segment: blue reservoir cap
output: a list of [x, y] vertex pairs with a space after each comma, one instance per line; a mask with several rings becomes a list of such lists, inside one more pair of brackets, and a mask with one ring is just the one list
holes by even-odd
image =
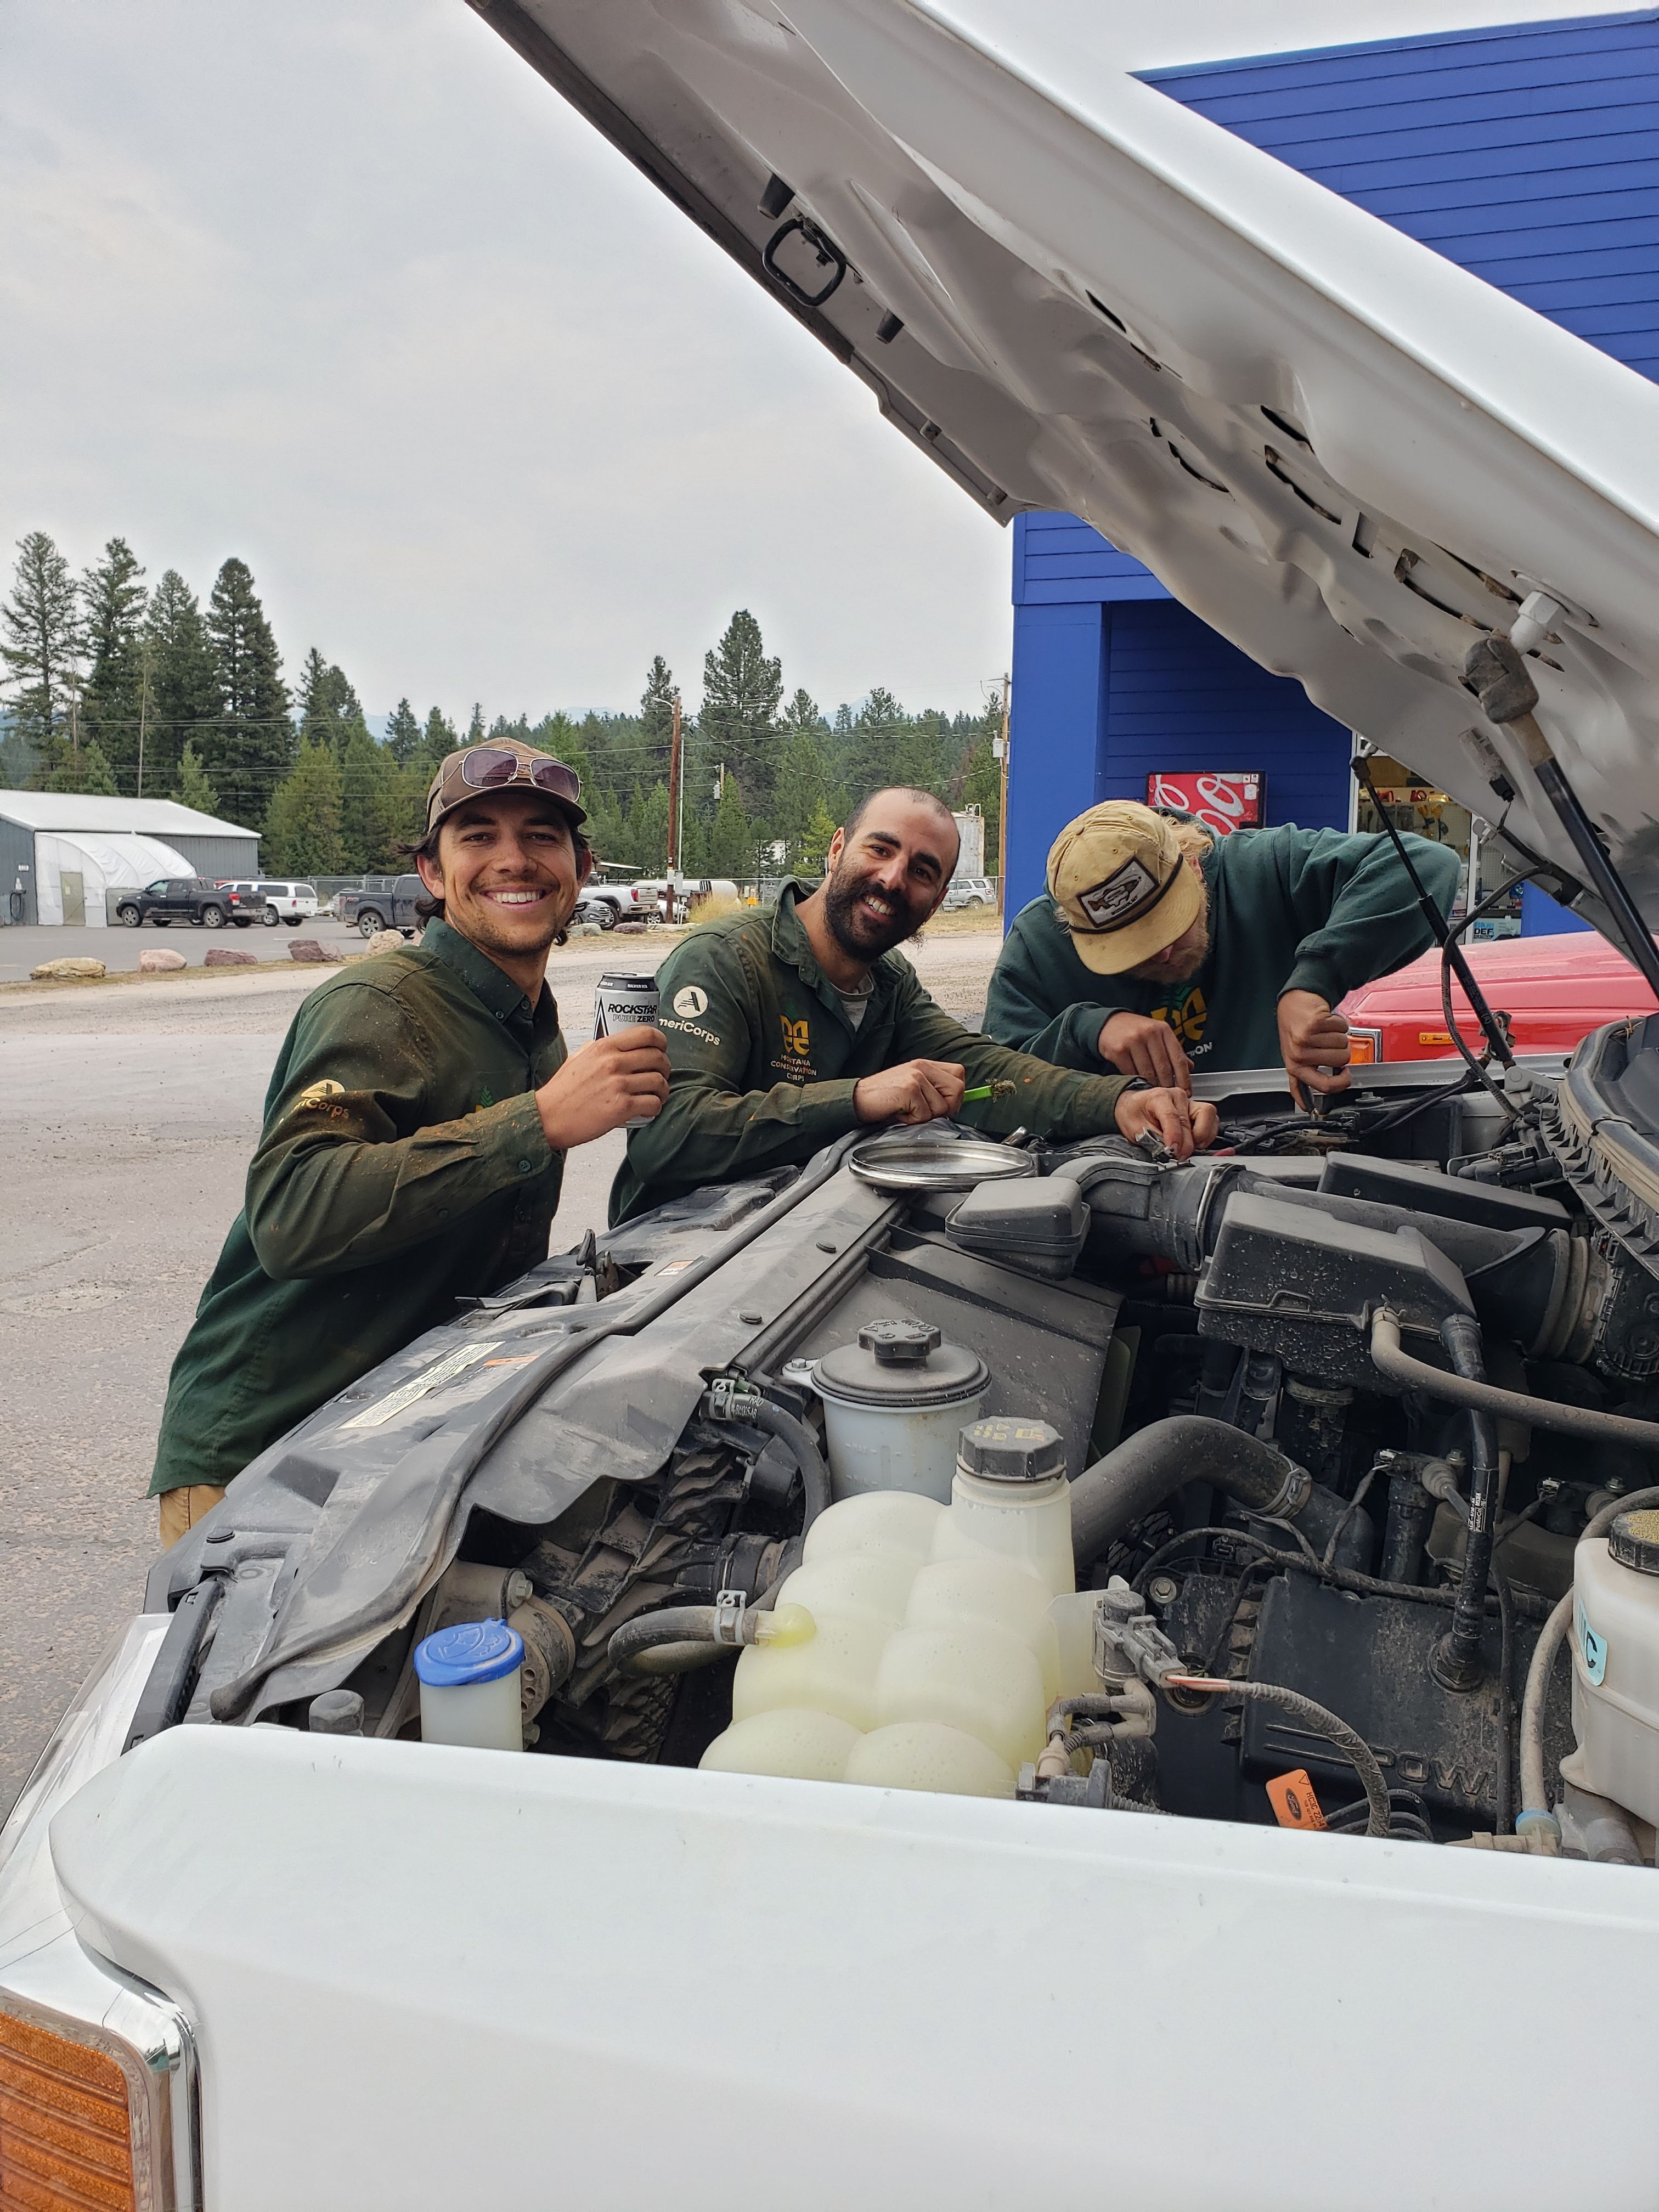
[[462, 1686], [493, 1681], [515, 1670], [522, 1662], [524, 1646], [520, 1634], [499, 1619], [455, 1624], [425, 1638], [416, 1649], [414, 1663], [418, 1680], [432, 1686]]

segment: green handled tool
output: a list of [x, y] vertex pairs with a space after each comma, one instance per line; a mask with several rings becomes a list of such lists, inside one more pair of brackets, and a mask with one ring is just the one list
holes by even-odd
[[1011, 1081], [1000, 1080], [964, 1090], [963, 1103], [977, 1103], [1012, 1095], [1015, 1086]]

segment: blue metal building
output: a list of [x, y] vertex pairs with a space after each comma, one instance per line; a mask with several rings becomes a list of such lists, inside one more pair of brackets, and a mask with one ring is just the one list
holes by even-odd
[[[1659, 374], [1659, 9], [1540, 24], [1515, 25], [1147, 73], [1147, 82], [1402, 230], [1649, 377]], [[1158, 580], [1074, 515], [1033, 513], [1015, 520], [1013, 550], [1014, 655], [1007, 874], [1009, 913], [1041, 890], [1048, 847], [1067, 819], [1103, 797], [1145, 797], [1148, 771], [1258, 771], [1265, 776], [1265, 821], [1346, 827], [1351, 815], [1350, 733], [1313, 706], [1294, 680], [1272, 677], [1172, 599]], [[1534, 899], [1530, 926], [1551, 902]]]

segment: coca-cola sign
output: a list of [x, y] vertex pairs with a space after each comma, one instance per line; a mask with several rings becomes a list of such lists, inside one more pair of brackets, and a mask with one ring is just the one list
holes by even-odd
[[1260, 826], [1265, 798], [1265, 778], [1258, 772], [1167, 771], [1149, 774], [1146, 780], [1146, 805], [1187, 812], [1216, 835], [1227, 836], [1237, 828]]

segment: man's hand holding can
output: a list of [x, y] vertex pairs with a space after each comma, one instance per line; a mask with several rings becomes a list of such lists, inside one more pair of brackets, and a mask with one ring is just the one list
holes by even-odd
[[643, 1127], [655, 1118], [667, 1098], [669, 1072], [665, 1038], [656, 1027], [641, 1024], [599, 1037], [575, 1053], [535, 1095], [542, 1123], [549, 1145], [563, 1152], [620, 1127]]

